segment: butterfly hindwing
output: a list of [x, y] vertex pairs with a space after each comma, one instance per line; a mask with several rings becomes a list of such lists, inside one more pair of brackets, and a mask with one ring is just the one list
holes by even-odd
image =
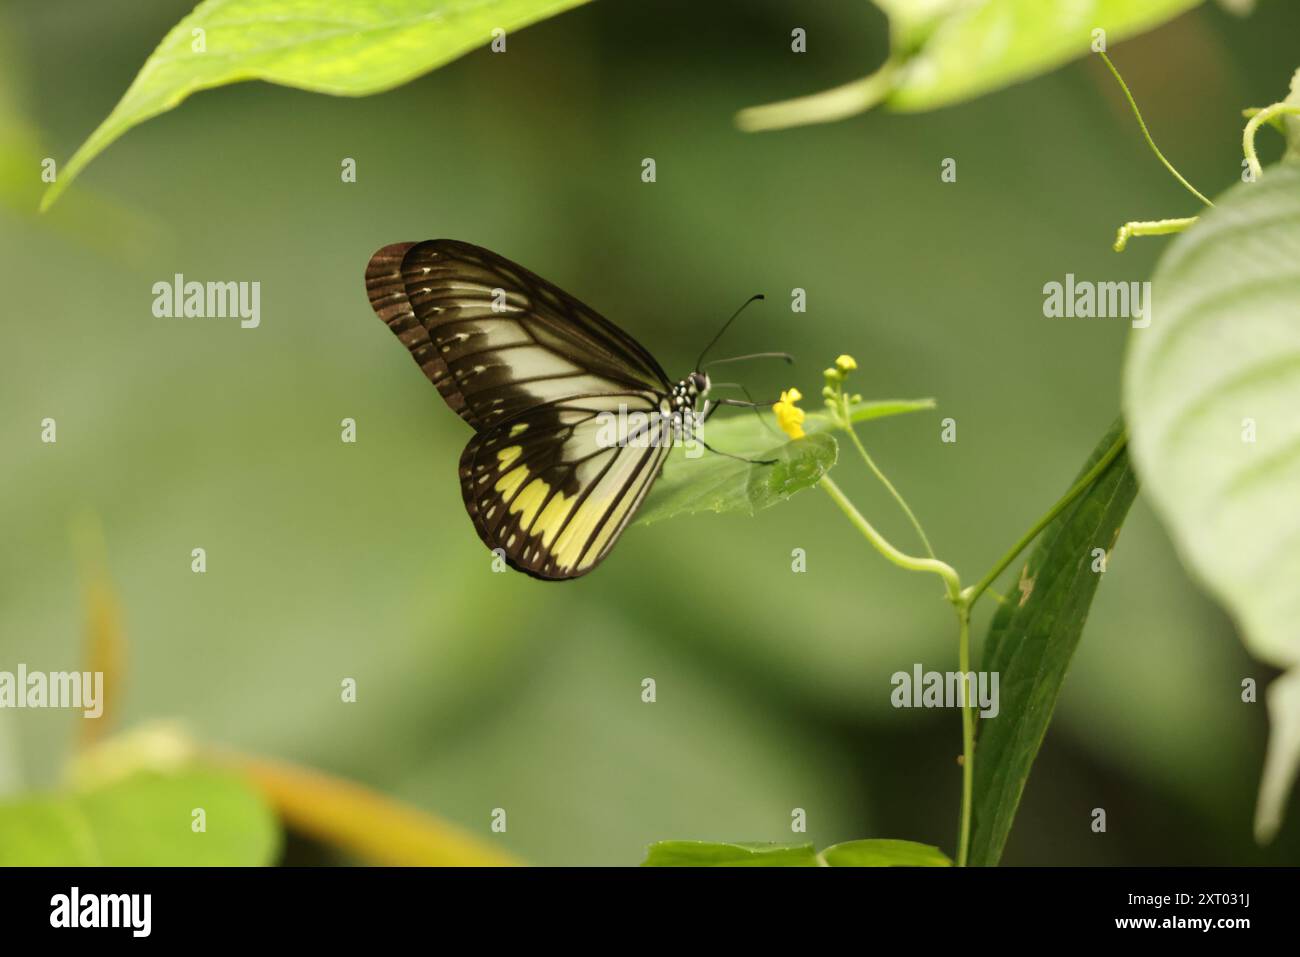
[[[657, 408], [657, 397], [648, 393], [630, 393], [548, 403], [474, 436], [461, 455], [460, 478], [465, 505], [483, 542], [492, 550], [500, 549], [510, 565], [535, 577], [552, 580], [574, 578], [591, 570], [609, 552], [661, 469], [669, 448], [651, 411]], [[604, 413], [626, 415], [622, 436], [631, 440], [609, 444], [610, 420]]]

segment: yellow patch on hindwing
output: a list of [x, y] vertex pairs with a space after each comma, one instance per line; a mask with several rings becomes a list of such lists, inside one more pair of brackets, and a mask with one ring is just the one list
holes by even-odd
[[[609, 504], [610, 498], [597, 499], [590, 495], [577, 510], [572, 519], [556, 541], [554, 556], [557, 565], [564, 568], [569, 568], [577, 565], [587, 543]], [[597, 550], [591, 550], [579, 567], [586, 567], [594, 561]]]
[[511, 498], [530, 473], [526, 466], [518, 466], [498, 479], [494, 486], [495, 491], [500, 492], [506, 498]]
[[512, 501], [509, 510], [511, 514], [521, 514], [519, 521], [519, 528], [524, 531], [529, 531], [535, 517], [550, 490], [550, 486], [545, 482], [539, 479], [534, 479], [526, 485]]
[[541, 533], [543, 546], [549, 548], [563, 522], [573, 507], [577, 496], [567, 497], [561, 492], [557, 492], [542, 510], [531, 530], [533, 534]]

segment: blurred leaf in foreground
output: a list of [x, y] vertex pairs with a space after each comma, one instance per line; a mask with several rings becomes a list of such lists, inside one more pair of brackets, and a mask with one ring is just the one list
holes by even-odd
[[952, 861], [936, 847], [911, 841], [884, 839], [868, 839], [837, 844], [822, 851], [821, 856], [828, 865], [838, 867], [878, 867], [901, 866], [926, 867], [952, 867]]
[[179, 772], [139, 771], [103, 787], [63, 794], [33, 796], [0, 804], [0, 866], [259, 866], [273, 863], [279, 852], [280, 830], [272, 812], [254, 788], [237, 773], [195, 766]]
[[725, 866], [770, 867], [832, 866], [839, 867], [935, 866], [942, 867], [952, 866], [951, 860], [935, 847], [905, 840], [867, 839], [838, 844], [817, 853], [811, 844], [792, 845], [759, 843], [719, 843], [699, 841], [663, 841], [650, 845], [643, 866], [664, 866], [721, 867]]
[[127, 642], [123, 631], [121, 610], [114, 584], [108, 571], [102, 524], [98, 516], [88, 515], [74, 529], [82, 578], [85, 612], [85, 631], [84, 670], [103, 675], [101, 709], [99, 717], [81, 721], [79, 747], [88, 748], [101, 741], [114, 726], [125, 692]]
[[812, 867], [821, 865], [812, 844], [792, 845], [761, 843], [718, 843], [702, 841], [661, 841], [649, 846], [643, 866], [665, 866], [714, 867], [729, 866], [752, 867]]
[[358, 784], [282, 762], [252, 757], [235, 759], [233, 766], [242, 771], [274, 806], [288, 828], [349, 852], [371, 864], [394, 866], [510, 866], [522, 863], [507, 853], [437, 818]]

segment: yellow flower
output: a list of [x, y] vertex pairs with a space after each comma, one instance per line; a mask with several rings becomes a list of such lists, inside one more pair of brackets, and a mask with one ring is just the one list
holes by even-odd
[[805, 437], [805, 433], [802, 427], [805, 417], [805, 411], [794, 404], [801, 400], [802, 396], [798, 389], [792, 388], [781, 393], [780, 400], [771, 407], [782, 430], [792, 439], [799, 439]]
[[853, 357], [846, 354], [842, 354], [836, 358], [836, 366], [842, 372], [847, 372], [856, 370], [857, 364]]

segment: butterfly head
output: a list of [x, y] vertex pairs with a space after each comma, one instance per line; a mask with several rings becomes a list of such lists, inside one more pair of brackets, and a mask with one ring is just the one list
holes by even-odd
[[705, 398], [710, 388], [710, 379], [704, 372], [696, 371], [676, 383], [667, 397], [662, 411], [670, 418], [672, 426], [678, 434], [684, 434], [688, 437], [694, 437], [704, 417], [700, 407], [701, 401], [707, 403]]

